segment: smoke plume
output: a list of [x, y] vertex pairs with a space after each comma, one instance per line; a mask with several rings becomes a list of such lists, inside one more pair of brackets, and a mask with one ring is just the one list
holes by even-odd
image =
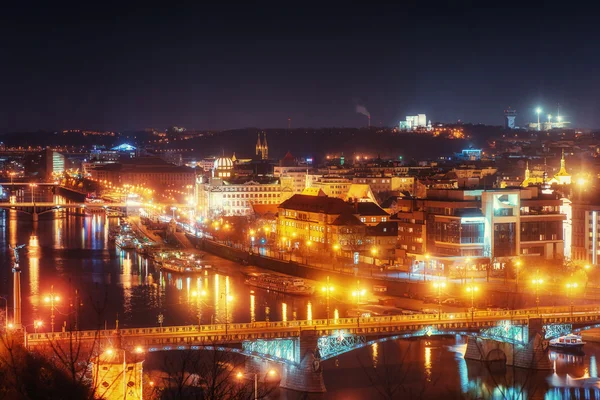
[[364, 115], [368, 117], [370, 117], [370, 115], [369, 111], [365, 107], [361, 105], [357, 105], [356, 108], [356, 112]]

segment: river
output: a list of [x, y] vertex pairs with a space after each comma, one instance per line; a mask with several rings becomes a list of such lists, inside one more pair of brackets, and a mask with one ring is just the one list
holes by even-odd
[[[8, 245], [27, 244], [21, 255], [23, 304], [23, 324], [32, 332], [34, 320], [44, 321], [44, 330], [50, 330], [51, 308], [43, 299], [52, 292], [58, 297], [55, 310], [55, 331], [70, 326], [86, 329], [120, 326], [125, 327], [158, 326], [158, 315], [163, 314], [164, 325], [197, 324], [199, 316], [202, 323], [306, 319], [326, 317], [326, 298], [320, 293], [311, 298], [287, 296], [249, 287], [244, 284], [244, 273], [254, 270], [210, 255], [206, 259], [224, 273], [190, 278], [162, 273], [147, 260], [133, 252], [118, 251], [108, 239], [108, 230], [118, 221], [98, 215], [85, 217], [59, 214], [43, 214], [35, 225], [27, 215], [6, 211], [0, 213], [0, 295], [12, 297], [12, 256]], [[387, 392], [397, 398], [438, 398], [445, 395], [454, 398], [566, 398], [599, 398], [596, 359], [600, 354], [600, 346], [586, 344], [584, 356], [570, 356], [552, 352], [549, 356], [554, 359], [555, 371], [535, 372], [511, 368], [493, 373], [477, 362], [467, 362], [462, 357], [464, 339], [459, 336], [413, 340], [393, 341], [367, 347], [324, 362], [324, 377], [328, 392], [324, 398], [343, 399], [390, 398], [380, 395]], [[330, 299], [332, 316], [344, 316], [352, 301], [349, 290], [340, 289]], [[203, 290], [209, 294], [200, 300], [191, 293]], [[225, 293], [230, 293], [233, 299], [227, 304]], [[297, 398], [289, 393], [282, 393], [283, 398]]]

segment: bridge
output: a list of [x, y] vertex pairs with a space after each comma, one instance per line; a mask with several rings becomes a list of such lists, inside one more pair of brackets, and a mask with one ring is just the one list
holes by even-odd
[[508, 365], [534, 369], [547, 369], [552, 367], [547, 355], [547, 340], [571, 332], [600, 327], [600, 306], [574, 307], [558, 307], [530, 309], [506, 311], [481, 311], [470, 313], [419, 314], [364, 318], [352, 318], [200, 325], [135, 328], [107, 330], [47, 333], [49, 332], [25, 334], [26, 346], [30, 349], [41, 349], [51, 344], [55, 346], [75, 341], [100, 348], [119, 348], [132, 351], [141, 349], [145, 352], [195, 350], [226, 351], [243, 355], [262, 364], [265, 370], [276, 368], [281, 375], [281, 386], [302, 391], [319, 392], [326, 391], [319, 367], [320, 362], [363, 347], [386, 341], [440, 335], [461, 335], [467, 337], [467, 346], [465, 358], [487, 362], [501, 361]]

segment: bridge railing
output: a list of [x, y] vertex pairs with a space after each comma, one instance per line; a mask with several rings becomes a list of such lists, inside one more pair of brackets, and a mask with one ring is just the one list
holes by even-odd
[[[236, 323], [225, 324], [173, 326], [157, 327], [129, 328], [114, 330], [98, 330], [70, 332], [42, 333], [32, 333], [27, 336], [29, 341], [36, 341], [52, 339], [61, 340], [75, 337], [79, 339], [98, 339], [109, 338], [118, 333], [122, 337], [134, 336], [173, 335], [223, 333], [226, 329], [230, 335], [240, 332], [280, 331], [290, 334], [298, 332], [304, 328], [335, 329], [344, 329], [358, 324], [357, 318], [341, 318], [337, 319], [330, 319], [328, 324], [326, 319], [285, 321]], [[436, 314], [413, 314], [360, 318], [361, 326], [405, 324], [426, 322], [432, 324], [468, 321], [472, 319], [482, 321], [488, 320], [492, 322], [501, 319], [523, 319], [531, 317], [537, 317], [548, 318], [570, 316], [571, 312], [571, 307], [545, 307], [539, 309], [539, 314], [536, 309], [484, 311], [448, 313]], [[596, 305], [573, 307], [573, 316], [594, 316], [600, 320], [600, 306]]]

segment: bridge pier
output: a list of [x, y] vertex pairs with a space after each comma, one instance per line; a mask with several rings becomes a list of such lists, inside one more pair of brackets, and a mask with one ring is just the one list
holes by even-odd
[[281, 387], [301, 392], [316, 393], [323, 393], [327, 391], [323, 380], [320, 356], [318, 350], [318, 342], [319, 336], [317, 332], [312, 330], [306, 330], [300, 332], [299, 345], [299, 363], [295, 365], [285, 364], [281, 366]]
[[38, 222], [39, 220], [39, 215], [35, 210], [32, 214], [33, 222]]
[[468, 336], [467, 347], [464, 358], [470, 360], [476, 360], [486, 362], [496, 362], [504, 360], [506, 365], [535, 370], [553, 370], [552, 362], [549, 360], [547, 342], [544, 338], [542, 318], [533, 318], [529, 320], [528, 326], [529, 334], [527, 343], [521, 344], [490, 339]]

